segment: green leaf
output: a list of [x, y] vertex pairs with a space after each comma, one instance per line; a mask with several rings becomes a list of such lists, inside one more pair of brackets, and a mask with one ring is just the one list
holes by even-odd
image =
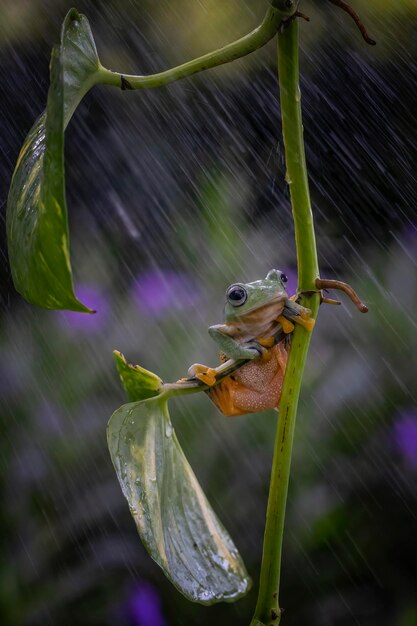
[[117, 351], [113, 352], [120, 378], [130, 401], [138, 401], [153, 397], [159, 394], [159, 391], [163, 381], [155, 374], [137, 365], [132, 365], [127, 362], [123, 354]]
[[122, 490], [127, 500], [142, 540], [151, 557], [158, 563], [175, 586], [190, 600], [204, 604], [210, 604], [220, 601], [234, 601], [246, 593], [251, 583], [241, 558], [234, 544], [209, 504], [181, 448], [170, 420], [166, 398], [161, 396], [140, 402], [124, 405], [114, 413], [109, 422], [107, 434], [110, 452]]
[[61, 33], [61, 43], [52, 50], [50, 69], [50, 84], [46, 110], [30, 130], [21, 150], [13, 176], [8, 198], [7, 215], [8, 249], [13, 279], [16, 288], [28, 302], [50, 309], [67, 309], [84, 312], [93, 312], [78, 301], [74, 293], [69, 248], [68, 220], [65, 195], [64, 156], [64, 130], [80, 100], [97, 80], [100, 64], [87, 18], [72, 8], [65, 18]]

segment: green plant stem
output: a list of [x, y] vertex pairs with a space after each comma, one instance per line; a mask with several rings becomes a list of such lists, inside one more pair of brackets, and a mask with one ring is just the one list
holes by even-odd
[[[311, 336], [305, 329], [297, 326], [293, 334], [280, 405], [268, 502], [258, 600], [251, 626], [267, 626], [279, 624], [281, 615], [278, 595], [279, 591], [284, 523], [297, 407], [303, 373]], [[294, 19], [278, 36], [278, 59], [282, 122], [286, 159], [287, 179], [290, 189], [292, 209], [294, 219], [298, 266], [299, 290], [302, 305], [311, 308], [313, 317], [317, 314], [320, 298], [315, 286], [315, 280], [319, 274], [313, 220], [311, 208], [304, 148], [299, 83], [298, 54], [298, 23]]]
[[288, 18], [295, 10], [295, 8], [281, 10], [271, 6], [268, 10], [261, 25], [245, 36], [234, 42], [221, 48], [178, 66], [162, 72], [145, 76], [126, 75], [101, 67], [96, 76], [96, 84], [106, 84], [129, 89], [156, 88], [191, 75], [232, 61], [247, 55], [263, 46], [275, 36], [283, 20]]

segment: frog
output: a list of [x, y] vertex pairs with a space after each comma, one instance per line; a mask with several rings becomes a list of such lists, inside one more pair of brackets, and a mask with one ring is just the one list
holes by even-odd
[[[207, 385], [206, 393], [221, 412], [227, 416], [236, 416], [278, 407], [285, 373], [291, 334], [297, 323], [310, 332], [314, 326], [315, 321], [311, 316], [311, 311], [296, 302], [296, 297], [289, 298], [285, 286], [288, 280], [284, 272], [272, 268], [264, 279], [246, 283], [234, 283], [227, 288], [224, 310], [224, 323], [208, 327], [208, 332], [220, 349], [220, 360], [223, 365], [215, 369], [198, 363], [191, 366], [188, 371], [188, 376], [193, 379], [197, 379]], [[224, 369], [224, 364], [234, 362], [237, 366], [234, 372], [218, 382], [217, 377]]]

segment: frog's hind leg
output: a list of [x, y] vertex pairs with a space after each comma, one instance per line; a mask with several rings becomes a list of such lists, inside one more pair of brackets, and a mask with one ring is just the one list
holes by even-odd
[[246, 387], [230, 377], [229, 377], [207, 391], [210, 398], [220, 411], [226, 416], [236, 416], [258, 412], [271, 408], [277, 408], [281, 391], [281, 387], [275, 388], [271, 387], [260, 391]]
[[[251, 363], [246, 366], [244, 373], [244, 378], [235, 390], [233, 399], [235, 412], [236, 415], [240, 414], [258, 412], [268, 409], [277, 408], [280, 400], [282, 388], [287, 362], [288, 354], [285, 340], [275, 345], [272, 349], [268, 351], [267, 358], [263, 358], [260, 364]], [[264, 371], [260, 382], [259, 377], [259, 370]], [[270, 368], [272, 368], [272, 376], [267, 370], [271, 372]]]
[[242, 412], [239, 408], [235, 406], [235, 400], [236, 392], [240, 385], [232, 376], [229, 376], [213, 387], [207, 390], [207, 394], [222, 414], [226, 416], [235, 416], [244, 414], [246, 411]]

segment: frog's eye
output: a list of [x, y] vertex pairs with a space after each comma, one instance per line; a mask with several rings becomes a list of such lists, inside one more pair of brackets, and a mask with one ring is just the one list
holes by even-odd
[[247, 298], [247, 292], [242, 286], [238, 285], [233, 285], [227, 290], [226, 295], [227, 301], [234, 307], [240, 306], [244, 304]]
[[283, 273], [281, 273], [281, 277], [280, 275], [281, 280], [283, 283], [287, 283], [288, 281], [288, 277]]

